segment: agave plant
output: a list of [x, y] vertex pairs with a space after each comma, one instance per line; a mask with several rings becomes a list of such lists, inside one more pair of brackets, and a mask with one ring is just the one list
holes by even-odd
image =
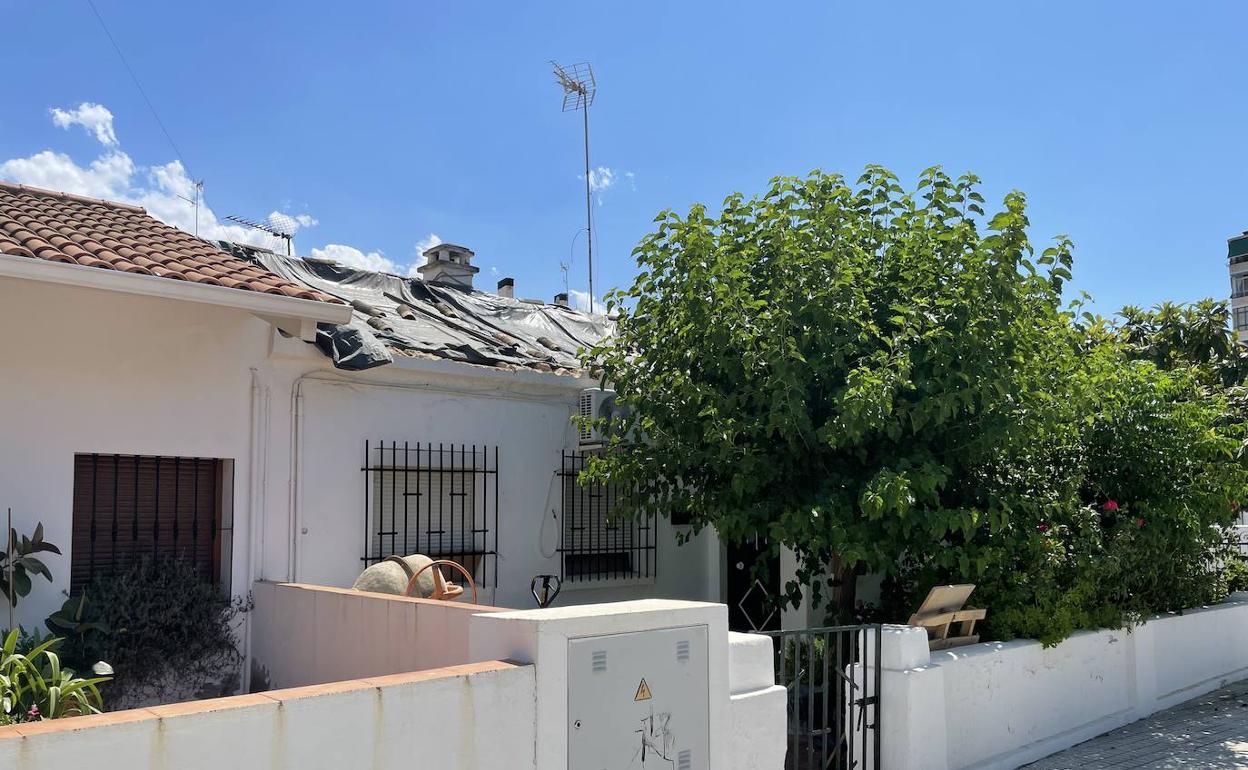
[[16, 628], [8, 633], [0, 649], [0, 713], [14, 721], [25, 721], [60, 718], [98, 713], [104, 708], [98, 685], [110, 679], [103, 676], [81, 678], [71, 669], [62, 667], [59, 656], [51, 649], [59, 640], [55, 638], [48, 639], [24, 654], [17, 651], [19, 632]]
[[16, 530], [10, 528], [8, 542], [4, 551], [0, 556], [0, 594], [15, 605], [18, 598], [26, 596], [32, 589], [31, 575], [41, 575], [51, 582], [53, 576], [46, 564], [36, 554], [46, 552], [60, 555], [61, 551], [57, 546], [44, 540], [43, 524], [39, 522], [32, 537], [18, 536]]

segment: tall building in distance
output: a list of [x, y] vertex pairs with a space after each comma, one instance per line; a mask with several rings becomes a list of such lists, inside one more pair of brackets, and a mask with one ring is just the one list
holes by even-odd
[[1228, 239], [1228, 264], [1231, 282], [1231, 306], [1234, 327], [1241, 341], [1248, 341], [1248, 231]]

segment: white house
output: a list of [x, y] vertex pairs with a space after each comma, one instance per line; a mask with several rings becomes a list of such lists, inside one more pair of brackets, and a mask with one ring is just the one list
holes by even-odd
[[610, 490], [581, 488], [572, 481], [581, 452], [573, 417], [583, 390], [599, 385], [577, 368], [577, 348], [610, 331], [609, 321], [555, 304], [513, 298], [509, 281], [495, 295], [474, 290], [471, 249], [445, 244], [429, 251], [422, 281], [203, 242], [127, 205], [0, 183], [0, 312], [9, 343], [0, 374], [0, 513], [11, 507], [15, 530], [28, 534], [39, 521], [65, 555], [48, 559], [55, 581], [40, 581], [17, 608], [17, 621], [34, 628], [94, 572], [141, 553], [180, 549], [200, 561], [206, 574], [240, 594], [257, 579], [348, 586], [366, 564], [392, 553], [419, 551], [456, 559], [474, 573], [482, 604], [531, 608], [530, 581], [539, 574], [563, 576], [558, 606], [649, 597], [725, 601], [733, 561], [709, 530], [680, 545], [670, 520], [624, 523], [609, 520]]

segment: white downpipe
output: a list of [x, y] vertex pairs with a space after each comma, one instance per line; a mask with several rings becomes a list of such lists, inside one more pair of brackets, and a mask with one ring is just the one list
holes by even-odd
[[288, 522], [289, 530], [289, 540], [287, 564], [287, 581], [297, 582], [298, 570], [297, 560], [298, 556], [298, 540], [302, 521], [299, 512], [299, 494], [301, 486], [301, 464], [300, 449], [301, 445], [302, 395], [302, 383], [309, 375], [303, 375], [296, 379], [292, 387], [291, 400], [291, 456]]
[[[259, 577], [258, 568], [263, 558], [262, 545], [264, 492], [267, 487], [265, 466], [267, 451], [267, 436], [264, 427], [264, 413], [263, 395], [267, 392], [261, 385], [258, 370], [250, 366], [251, 388], [249, 423], [249, 468], [248, 539], [244, 572], [247, 589]], [[242, 634], [243, 640], [243, 668], [241, 674], [242, 692], [250, 692], [251, 655], [253, 622], [250, 614], [244, 614]]]

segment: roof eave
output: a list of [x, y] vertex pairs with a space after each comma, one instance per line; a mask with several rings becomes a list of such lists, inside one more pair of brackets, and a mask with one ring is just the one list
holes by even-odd
[[258, 316], [308, 341], [314, 340], [316, 323], [342, 324], [350, 320], [352, 312], [350, 306], [285, 296], [79, 265], [41, 260], [23, 256], [0, 253], [0, 276], [198, 303], [242, 310]]

